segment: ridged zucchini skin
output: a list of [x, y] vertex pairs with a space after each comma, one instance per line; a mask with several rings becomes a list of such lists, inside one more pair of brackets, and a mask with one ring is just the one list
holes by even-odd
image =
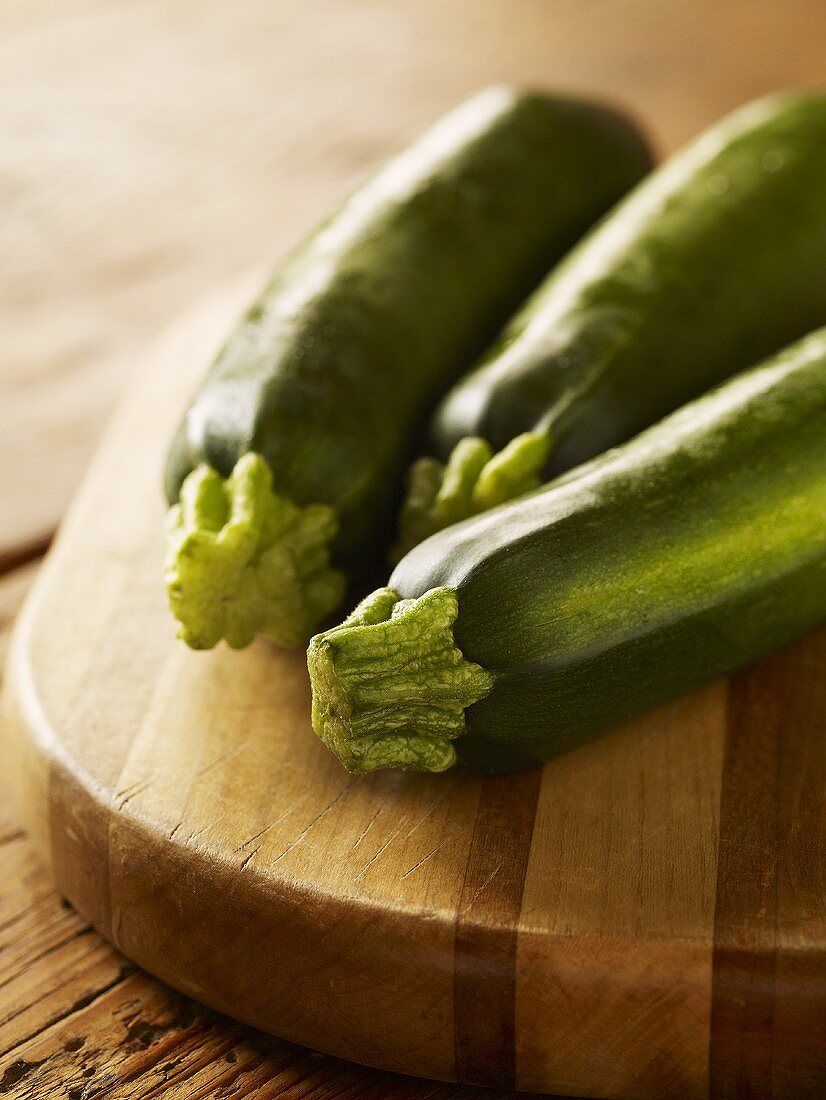
[[[474, 369], [443, 398], [431, 421], [431, 454], [443, 462], [466, 437], [480, 437], [496, 453], [526, 433], [548, 437], [543, 477], [550, 478], [616, 445], [717, 383], [826, 323], [826, 94], [784, 93], [750, 104], [727, 117], [645, 179], [556, 267]], [[404, 547], [434, 530], [457, 517], [481, 510], [473, 501], [440, 500], [428, 519], [419, 500], [436, 495], [434, 471], [426, 466], [422, 485], [402, 521]]]
[[[380, 627], [362, 625], [364, 612], [310, 644], [317, 732], [332, 731], [340, 747], [355, 728], [369, 732], [370, 746], [345, 745], [344, 762], [358, 771], [399, 763], [381, 744], [399, 742], [399, 707], [406, 735], [434, 739], [434, 714], [444, 715], [458, 696], [428, 688], [422, 668], [439, 684], [438, 670], [450, 669], [450, 682], [473, 686], [475, 703], [462, 696], [463, 723], [451, 710], [450, 737], [460, 760], [485, 771], [508, 771], [536, 764], [680, 693], [756, 659], [826, 619], [826, 329], [822, 329], [666, 418], [656, 426], [532, 494], [447, 529], [422, 543], [399, 563], [389, 581]], [[429, 745], [409, 766], [449, 766], [451, 757]], [[362, 659], [378, 629], [386, 630], [382, 651]], [[393, 695], [382, 699], [380, 688], [390, 662]], [[441, 600], [439, 628], [431, 627], [431, 610]]]
[[189, 408], [169, 453], [165, 481], [169, 503], [177, 501], [184, 478], [203, 463], [225, 477], [250, 453], [260, 456], [271, 470], [275, 492], [297, 506], [329, 505], [338, 533], [331, 546], [334, 566], [354, 567], [385, 535], [400, 495], [402, 475], [414, 441], [433, 405], [547, 270], [596, 219], [646, 173], [652, 161], [645, 143], [633, 124], [604, 107], [506, 87], [487, 89], [452, 113], [364, 185], [281, 268], [230, 337]]

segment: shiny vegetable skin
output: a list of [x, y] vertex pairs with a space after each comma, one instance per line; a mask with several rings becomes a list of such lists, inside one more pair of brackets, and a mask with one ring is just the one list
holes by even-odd
[[[170, 598], [188, 644], [204, 649], [224, 637], [234, 646], [244, 645], [260, 630], [282, 645], [304, 644], [318, 621], [342, 598], [345, 571], [356, 569], [389, 532], [411, 446], [434, 403], [547, 270], [590, 225], [650, 168], [650, 154], [636, 129], [619, 115], [595, 105], [502, 87], [487, 90], [453, 112], [371, 179], [287, 261], [233, 333], [189, 408], [171, 450], [166, 471], [167, 499], [182, 502], [169, 519], [167, 573]], [[187, 476], [197, 479], [180, 492]]]
[[460, 759], [484, 771], [508, 771], [538, 763], [701, 683], [752, 661], [826, 619], [826, 328], [751, 370], [743, 373], [631, 440], [532, 494], [447, 529], [424, 542], [401, 561], [385, 588], [366, 600], [344, 625], [317, 636], [310, 647], [315, 729], [351, 770], [359, 771], [396, 765], [440, 771]]
[[[401, 519], [403, 550], [442, 527], [511, 497], [616, 445], [724, 379], [826, 323], [826, 94], [785, 92], [743, 107], [716, 125], [646, 179], [570, 253], [528, 301], [480, 363], [443, 399], [430, 424], [434, 456], [413, 467], [411, 497]], [[440, 465], [454, 454], [446, 477]]]

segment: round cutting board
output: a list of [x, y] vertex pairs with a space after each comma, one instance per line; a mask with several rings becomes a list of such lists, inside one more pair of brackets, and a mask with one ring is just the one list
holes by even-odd
[[246, 285], [202, 303], [157, 347], [112, 425], [17, 626], [7, 677], [7, 755], [22, 809], [61, 890], [121, 951], [175, 987], [235, 1017], [296, 1041], [361, 1062], [427, 1076], [580, 1095], [630, 1098], [721, 1095], [823, 1095], [826, 1087], [826, 925], [823, 881], [826, 868], [826, 632], [810, 637], [729, 681], [716, 682], [535, 771], [487, 779], [470, 774], [348, 776], [312, 734], [305, 657], [258, 643], [245, 651], [192, 652], [176, 640], [161, 581], [164, 451], [183, 406], [250, 290]]

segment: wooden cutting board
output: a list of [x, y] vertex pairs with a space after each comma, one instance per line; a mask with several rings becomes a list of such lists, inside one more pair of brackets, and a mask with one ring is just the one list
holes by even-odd
[[161, 584], [161, 472], [166, 444], [187, 398], [250, 289], [246, 284], [202, 303], [158, 346], [110, 429], [17, 625], [7, 676], [8, 759], [24, 814], [62, 892], [124, 953], [177, 988], [246, 1022], [352, 1060], [428, 1076], [595, 1097], [822, 1096], [826, 1087], [826, 630], [726, 682], [717, 682], [536, 771], [488, 780], [469, 774], [348, 776], [311, 733], [305, 659], [259, 643], [243, 652], [192, 653], [176, 640]]

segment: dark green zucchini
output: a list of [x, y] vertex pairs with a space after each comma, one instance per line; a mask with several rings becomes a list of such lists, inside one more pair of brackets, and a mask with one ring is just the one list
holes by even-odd
[[367, 598], [344, 624], [312, 639], [308, 656], [313, 688], [313, 721], [317, 733], [351, 771], [398, 766], [439, 772], [459, 759], [488, 772], [513, 770], [546, 760], [595, 734], [711, 678], [740, 667], [826, 619], [826, 328], [755, 368], [743, 373], [631, 440], [537, 491], [438, 533], [404, 557], [384, 588]]
[[209, 648], [222, 638], [241, 647], [260, 631], [281, 645], [300, 645], [343, 597], [345, 580], [388, 535], [414, 438], [440, 395], [470, 363], [517, 304], [576, 239], [650, 168], [649, 152], [632, 124], [596, 105], [495, 87], [456, 110], [366, 184], [284, 265], [231, 336], [192, 403], [171, 449], [165, 478], [170, 512], [166, 573], [170, 602], [185, 641], [195, 648]]
[[826, 322], [826, 94], [785, 93], [746, 106], [718, 124], [645, 180], [572, 251], [528, 301], [476, 368], [443, 399], [430, 422], [433, 458], [421, 459], [410, 472], [409, 495], [400, 522], [402, 552], [438, 529], [513, 497], [631, 437], [683, 403]]

